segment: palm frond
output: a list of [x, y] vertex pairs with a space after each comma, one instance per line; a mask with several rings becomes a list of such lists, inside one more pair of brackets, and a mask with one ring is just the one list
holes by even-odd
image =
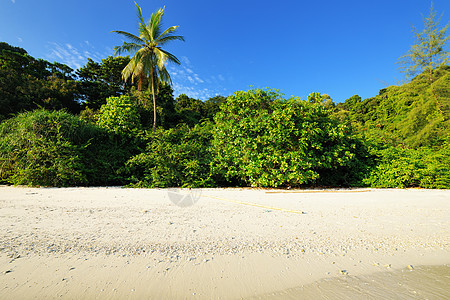
[[114, 30], [116, 31], [110, 31], [121, 35], [122, 35], [126, 37], [133, 42], [137, 44], [145, 44], [145, 41], [133, 34], [123, 31], [118, 31]]
[[157, 11], [158, 12], [153, 13], [147, 27], [151, 35], [153, 41], [154, 40], [161, 34], [161, 25], [162, 27], [161, 21], [163, 14], [164, 16], [164, 11], [165, 7], [161, 8]]
[[128, 64], [125, 67], [122, 71], [122, 77], [124, 81], [128, 81], [131, 76], [131, 82], [134, 83], [134, 78], [133, 74], [135, 67], [135, 62], [133, 57]]
[[147, 27], [146, 24], [139, 23], [139, 29], [138, 27], [139, 35], [140, 37], [145, 40], [147, 44], [152, 42], [153, 40]]
[[170, 75], [164, 65], [163, 68], [160, 68], [159, 73], [160, 77], [162, 82], [170, 85], [171, 87], [172, 85], [172, 81]]
[[159, 37], [155, 38], [155, 41], [158, 41], [166, 36], [171, 35], [176, 31], [179, 26], [172, 26], [170, 27], [165, 30], [159, 35], [157, 36]]
[[131, 53], [133, 53], [137, 51], [141, 48], [142, 48], [142, 45], [131, 43], [124, 42], [122, 46], [116, 46], [112, 49], [114, 49], [114, 54], [115, 56], [120, 55], [126, 52]]
[[158, 45], [162, 45], [161, 46], [167, 43], [168, 42], [175, 40], [178, 40], [185, 41], [183, 36], [180, 36], [168, 35], [166, 36], [161, 38], [157, 40]]
[[160, 49], [155, 48], [153, 52], [152, 63], [153, 61], [153, 70], [155, 78], [155, 82], [159, 82], [167, 84], [172, 85], [172, 82], [169, 74], [165, 66], [168, 59], [167, 55], [159, 50]]
[[131, 79], [132, 83], [143, 78], [148, 78], [151, 82], [152, 86], [157, 89], [160, 83], [173, 84], [166, 66], [169, 61], [180, 65], [180, 61], [172, 54], [159, 47], [171, 41], [178, 40], [184, 41], [184, 37], [179, 35], [174, 35], [179, 26], [172, 26], [162, 31], [162, 17], [164, 14], [164, 7], [152, 14], [150, 20], [146, 23], [143, 17], [141, 8], [135, 3], [137, 10], [137, 14], [139, 22], [138, 36], [124, 31], [112, 31], [124, 36], [130, 41], [124, 42], [122, 46], [118, 46], [114, 48], [116, 55], [125, 52], [133, 52], [134, 54], [130, 61], [122, 71], [122, 76], [125, 81]]
[[169, 52], [164, 50], [159, 47], [155, 48], [162, 52], [167, 56], [168, 61], [169, 61], [176, 64], [180, 65], [181, 63], [178, 58], [174, 55], [170, 53]]
[[[139, 75], [143, 72], [144, 68], [143, 59], [146, 55], [148, 55], [149, 50], [146, 48], [140, 48], [135, 54], [127, 65], [123, 70], [122, 72], [122, 76], [124, 80], [128, 80], [131, 76], [132, 82], [134, 82], [134, 79], [139, 77]], [[147, 73], [143, 75], [147, 76]]]
[[169, 59], [167, 55], [158, 47], [154, 49], [153, 52], [155, 56], [155, 62], [158, 68], [163, 68], [167, 62], [168, 58]]
[[152, 52], [146, 56], [142, 58], [142, 62], [144, 67], [143, 72], [148, 75], [149, 81], [150, 79], [150, 83], [149, 88], [153, 84], [154, 84], [155, 92], [158, 93], [158, 87], [160, 80], [159, 70], [157, 65], [156, 62], [157, 58], [156, 58], [154, 53]]
[[128, 80], [130, 77], [132, 81], [134, 84], [134, 80], [139, 77], [139, 73], [141, 69], [142, 71], [142, 63], [139, 59], [139, 57], [134, 56], [130, 61], [128, 65], [126, 66], [122, 72], [122, 78]]
[[136, 2], [135, 3], [135, 4], [137, 8], [137, 15], [140, 23], [139, 24], [139, 28], [140, 36], [145, 39], [145, 40], [150, 41], [152, 40], [151, 35], [146, 26], [146, 23], [142, 15], [142, 11], [140, 7], [138, 6]]

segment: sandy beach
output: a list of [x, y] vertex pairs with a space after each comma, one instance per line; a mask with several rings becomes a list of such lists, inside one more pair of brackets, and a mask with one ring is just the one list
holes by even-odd
[[33, 188], [0, 186], [0, 299], [226, 299], [278, 299], [321, 298], [334, 297], [352, 299], [356, 297], [437, 299], [450, 298], [450, 253], [448, 245], [450, 240], [450, 190], [393, 189], [311, 190], [215, 189], [186, 190], [105, 188]]

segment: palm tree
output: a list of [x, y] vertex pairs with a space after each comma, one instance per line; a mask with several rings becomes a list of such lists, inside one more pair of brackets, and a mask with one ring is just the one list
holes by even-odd
[[179, 26], [172, 26], [163, 31], [161, 20], [164, 13], [164, 7], [153, 13], [150, 20], [146, 23], [143, 18], [141, 8], [135, 3], [138, 11], [139, 27], [139, 36], [123, 31], [112, 31], [126, 37], [131, 42], [124, 42], [122, 46], [118, 46], [114, 47], [115, 55], [119, 55], [125, 52], [135, 53], [131, 60], [122, 72], [122, 78], [126, 81], [131, 77], [132, 82], [137, 79], [138, 83], [138, 90], [142, 90], [142, 85], [145, 79], [149, 79], [153, 98], [153, 132], [155, 132], [156, 126], [156, 104], [155, 95], [160, 82], [172, 85], [170, 76], [165, 66], [167, 62], [173, 62], [179, 65], [180, 61], [172, 54], [160, 48], [168, 42], [175, 40], [185, 41], [183, 36], [174, 35], [174, 33]]

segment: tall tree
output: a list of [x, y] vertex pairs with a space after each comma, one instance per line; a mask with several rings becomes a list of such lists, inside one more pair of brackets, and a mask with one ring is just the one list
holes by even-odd
[[121, 73], [124, 68], [130, 61], [129, 57], [114, 57], [110, 56], [100, 61], [96, 62], [89, 58], [86, 65], [77, 70], [76, 73], [79, 79], [80, 100], [84, 101], [84, 106], [95, 110], [100, 108], [104, 104], [106, 104], [106, 99], [112, 96], [117, 97], [124, 94], [130, 90], [131, 86], [130, 82], [124, 82]]
[[77, 82], [74, 80], [73, 71], [70, 67], [59, 63], [53, 63], [40, 59], [36, 59], [29, 55], [24, 49], [4, 43], [0, 43], [0, 120], [10, 117], [16, 113], [37, 108], [56, 109], [67, 109], [73, 113], [79, 113], [80, 106], [77, 100], [78, 96]]
[[399, 59], [400, 66], [408, 79], [420, 72], [428, 71], [430, 84], [433, 81], [433, 69], [440, 66], [447, 64], [450, 56], [448, 51], [445, 50], [446, 44], [450, 37], [446, 36], [447, 31], [449, 24], [440, 29], [439, 26], [440, 20], [442, 16], [436, 19], [436, 13], [432, 4], [428, 18], [423, 16], [424, 28], [420, 33], [413, 25], [413, 31], [417, 41], [406, 54]]
[[153, 13], [150, 20], [146, 23], [143, 18], [141, 8], [135, 3], [138, 12], [139, 26], [139, 36], [123, 31], [112, 31], [126, 37], [131, 42], [124, 42], [122, 46], [115, 46], [115, 55], [119, 55], [124, 52], [135, 53], [131, 60], [123, 70], [122, 75], [124, 80], [132, 79], [132, 82], [138, 79], [138, 89], [142, 90], [142, 84], [147, 77], [149, 79], [153, 98], [153, 132], [155, 132], [156, 126], [156, 99], [155, 94], [160, 82], [166, 83], [171, 85], [172, 83], [170, 76], [165, 66], [167, 62], [173, 62], [180, 65], [180, 61], [172, 54], [160, 48], [167, 43], [174, 40], [179, 40], [184, 41], [183, 36], [173, 35], [179, 26], [172, 26], [163, 31], [161, 22], [164, 11], [164, 7]]

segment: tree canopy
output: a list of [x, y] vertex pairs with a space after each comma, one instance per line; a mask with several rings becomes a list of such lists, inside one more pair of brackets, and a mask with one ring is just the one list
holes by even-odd
[[36, 59], [27, 54], [25, 50], [2, 43], [0, 54], [0, 120], [7, 118], [16, 113], [37, 108], [58, 109], [66, 109], [73, 113], [78, 113], [81, 107], [77, 100], [78, 96], [78, 84], [74, 77], [73, 70], [66, 65], [59, 63], [53, 63], [40, 59]]
[[105, 104], [108, 97], [114, 96], [116, 97], [124, 94], [129, 91], [132, 85], [131, 82], [123, 82], [121, 73], [123, 69], [130, 61], [129, 57], [114, 57], [110, 56], [97, 62], [89, 58], [87, 64], [76, 71], [79, 80], [80, 100], [83, 101], [84, 106], [90, 107], [92, 109], [99, 109], [101, 105]]

